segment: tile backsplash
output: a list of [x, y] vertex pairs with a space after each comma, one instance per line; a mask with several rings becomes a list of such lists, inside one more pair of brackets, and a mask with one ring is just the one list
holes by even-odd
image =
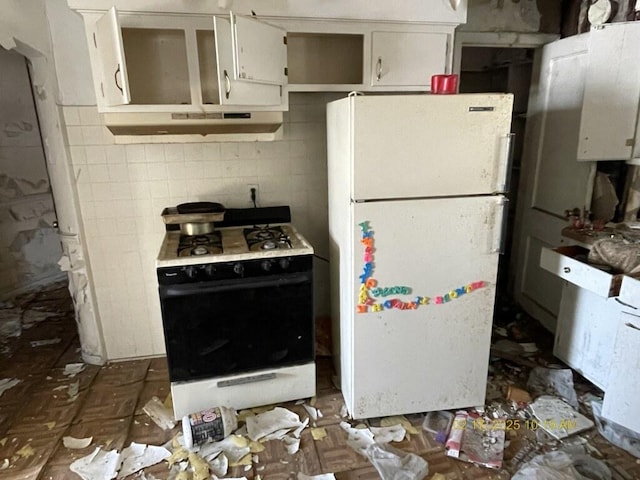
[[63, 107], [69, 147], [73, 164], [82, 219], [97, 300], [97, 308], [102, 326], [109, 360], [165, 353], [154, 262], [164, 234], [164, 224], [160, 216], [163, 208], [189, 201], [215, 201], [231, 208], [252, 207], [249, 185], [258, 185], [257, 206], [290, 205], [292, 212], [292, 222], [316, 250], [314, 291], [316, 316], [323, 316], [329, 313], [327, 185], [325, 108], [328, 101], [339, 98], [343, 94], [298, 93], [290, 95], [290, 111], [284, 113], [283, 139], [271, 142], [140, 144], [116, 145], [112, 134], [104, 125], [96, 107]]

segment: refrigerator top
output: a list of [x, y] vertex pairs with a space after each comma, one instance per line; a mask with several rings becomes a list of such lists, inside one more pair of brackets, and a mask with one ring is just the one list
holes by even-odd
[[408, 95], [351, 96], [335, 102], [348, 102], [348, 108], [342, 110], [348, 114], [351, 184], [351, 198], [356, 201], [492, 194], [506, 192], [511, 134], [510, 130], [513, 99], [513, 94], [477, 94], [443, 95]]

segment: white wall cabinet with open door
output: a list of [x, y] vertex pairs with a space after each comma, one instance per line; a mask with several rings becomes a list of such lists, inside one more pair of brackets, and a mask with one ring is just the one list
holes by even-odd
[[113, 7], [107, 12], [91, 12], [84, 15], [92, 65], [98, 108], [102, 113], [147, 112], [201, 113], [233, 110], [240, 106], [248, 106], [256, 110], [284, 111], [289, 107], [282, 88], [287, 84], [286, 67], [286, 32], [275, 26], [266, 24], [253, 18], [233, 15], [226, 17], [201, 15], [141, 14], [121, 14]]

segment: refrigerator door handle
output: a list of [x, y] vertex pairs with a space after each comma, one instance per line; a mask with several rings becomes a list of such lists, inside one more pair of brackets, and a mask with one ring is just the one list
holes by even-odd
[[499, 232], [499, 236], [496, 242], [494, 239], [494, 245], [492, 249], [492, 253], [498, 253], [501, 255], [505, 253], [507, 236], [508, 218], [509, 203], [509, 199], [505, 197], [501, 197], [497, 205], [501, 212], [501, 222]]
[[505, 157], [500, 163], [500, 165], [505, 171], [499, 170], [497, 187], [496, 192], [503, 193], [508, 193], [510, 189], [511, 174], [511, 170], [513, 162], [514, 152], [514, 141], [515, 133], [508, 133], [503, 138], [503, 144], [502, 153]]

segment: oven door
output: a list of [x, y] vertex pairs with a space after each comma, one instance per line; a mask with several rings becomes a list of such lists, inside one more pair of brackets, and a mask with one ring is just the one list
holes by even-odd
[[315, 347], [313, 313], [312, 271], [275, 276], [175, 285], [161, 285], [159, 289], [170, 379], [174, 382], [221, 376], [283, 366], [306, 363], [314, 360]]

